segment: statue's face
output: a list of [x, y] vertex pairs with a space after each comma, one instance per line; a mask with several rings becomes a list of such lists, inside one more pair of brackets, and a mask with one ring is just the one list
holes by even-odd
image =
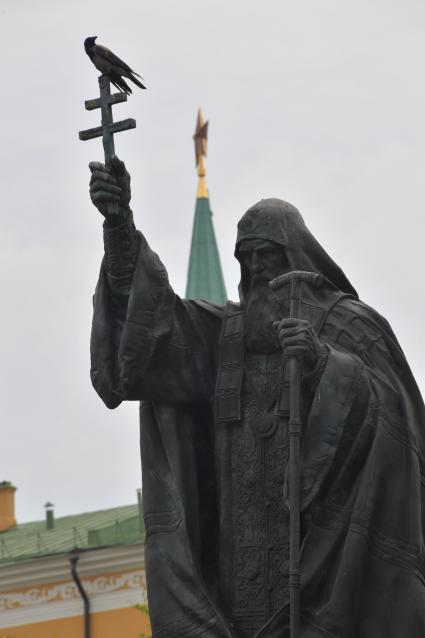
[[248, 276], [250, 287], [260, 283], [266, 284], [276, 277], [289, 271], [290, 267], [283, 247], [275, 242], [259, 239], [246, 239], [241, 242], [238, 249], [238, 257], [242, 268]]

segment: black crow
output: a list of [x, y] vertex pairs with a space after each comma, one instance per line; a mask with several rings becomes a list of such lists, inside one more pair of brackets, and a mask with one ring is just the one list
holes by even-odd
[[123, 91], [128, 95], [132, 93], [132, 89], [125, 81], [122, 76], [128, 78], [139, 87], [143, 89], [147, 88], [134, 76], [141, 77], [111, 51], [104, 46], [95, 44], [97, 36], [85, 38], [84, 47], [87, 54], [97, 69], [103, 74], [108, 76], [113, 85], [118, 89]]

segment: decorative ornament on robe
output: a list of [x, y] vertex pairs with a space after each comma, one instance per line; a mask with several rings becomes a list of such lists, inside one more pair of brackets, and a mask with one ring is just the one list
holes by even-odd
[[[359, 300], [347, 278], [308, 231], [297, 209], [279, 200], [262, 200], [245, 214], [239, 224], [238, 243], [245, 237], [270, 239], [283, 246], [292, 270], [319, 272], [326, 280], [317, 291], [304, 286], [300, 317], [310, 320], [329, 353], [317, 384], [306, 421], [303, 426], [303, 533], [301, 549], [301, 605], [303, 638], [419, 638], [425, 637], [425, 467], [424, 404], [402, 351], [386, 320]], [[91, 348], [93, 385], [107, 406], [114, 409], [124, 400], [141, 400], [141, 446], [146, 543], [145, 556], [150, 614], [154, 638], [232, 638], [232, 627], [220, 604], [218, 588], [218, 538], [226, 505], [223, 501], [222, 477], [217, 472], [225, 429], [236, 425], [216, 417], [223, 362], [219, 360], [224, 328], [235, 312], [243, 315], [244, 271], [240, 283], [241, 306], [232, 303], [222, 308], [203, 302], [181, 300], [171, 289], [164, 266], [140, 234], [140, 252], [129, 295], [118, 309], [102, 266], [95, 296]], [[255, 635], [259, 638], [289, 638], [289, 605], [287, 600]]]

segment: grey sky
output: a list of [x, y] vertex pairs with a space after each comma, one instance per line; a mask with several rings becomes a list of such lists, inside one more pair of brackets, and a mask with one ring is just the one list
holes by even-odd
[[115, 107], [115, 118], [136, 117], [137, 129], [116, 136], [116, 149], [132, 174], [135, 221], [167, 266], [175, 291], [184, 293], [196, 188], [192, 136], [198, 105], [211, 122], [207, 178], [228, 294], [237, 299], [238, 266], [233, 257], [236, 222], [245, 210], [261, 197], [279, 196], [298, 206], [312, 232], [346, 273], [362, 298], [388, 318], [404, 349], [421, 389], [425, 389], [425, 371], [423, 326], [425, 307], [423, 256], [425, 144], [425, 3], [417, 1], [369, 0], [156, 1], [1, 0], [0, 17], [3, 54], [1, 114], [2, 228], [0, 239], [2, 316], [0, 480], [10, 479], [18, 486], [17, 513], [20, 521], [43, 517], [43, 504], [51, 499], [58, 515], [130, 503], [140, 482], [137, 404], [108, 412], [91, 387], [89, 377], [89, 341], [92, 295], [102, 254], [101, 218], [89, 202], [87, 162], [102, 158], [101, 141], [79, 142], [77, 132], [98, 124], [99, 113], [84, 111], [83, 100], [97, 96], [97, 74], [82, 49], [85, 36], [96, 35], [144, 77], [149, 91], [135, 93], [126, 104]]

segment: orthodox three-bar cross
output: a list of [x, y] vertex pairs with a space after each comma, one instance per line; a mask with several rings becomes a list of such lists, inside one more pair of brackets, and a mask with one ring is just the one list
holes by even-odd
[[[113, 122], [112, 109], [112, 105], [122, 102], [127, 101], [127, 94], [122, 92], [111, 94], [110, 81], [107, 76], [101, 75], [98, 79], [100, 90], [100, 97], [98, 98], [85, 101], [85, 106], [86, 110], [101, 109], [101, 126], [85, 130], [79, 132], [79, 139], [84, 141], [100, 137], [102, 137], [104, 150], [105, 164], [110, 165], [112, 158], [115, 154], [114, 134], [120, 132], [136, 127], [136, 121], [130, 118], [117, 122]], [[108, 214], [118, 211], [118, 204], [112, 203], [108, 205]]]

